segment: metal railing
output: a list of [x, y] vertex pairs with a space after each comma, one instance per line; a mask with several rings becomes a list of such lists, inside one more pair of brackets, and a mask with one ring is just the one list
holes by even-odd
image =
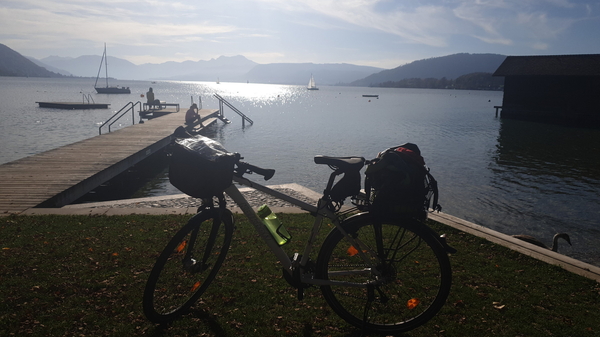
[[134, 109], [136, 105], [139, 105], [138, 109], [141, 111], [142, 104], [139, 100], [138, 102], [130, 102], [128, 103], [122, 108], [112, 116], [99, 127], [99, 133], [101, 136], [102, 132], [102, 127], [103, 127], [108, 124], [108, 132], [111, 132], [111, 126], [128, 112], [131, 111], [132, 115], [132, 125], [136, 124], [135, 123], [135, 111]]
[[[201, 96], [198, 96], [199, 103], [197, 105], [199, 110], [203, 109], [202, 108], [202, 101]], [[191, 104], [192, 106], [195, 102], [194, 101], [194, 98], [195, 97], [191, 96]]]
[[219, 101], [219, 113], [223, 118], [223, 105], [225, 105], [230, 108], [235, 112], [242, 117], [242, 127], [245, 127], [245, 121], [248, 121], [252, 126], [253, 122], [249, 117], [248, 117], [232, 105], [222, 97], [218, 94], [214, 94], [214, 98], [215, 96]]

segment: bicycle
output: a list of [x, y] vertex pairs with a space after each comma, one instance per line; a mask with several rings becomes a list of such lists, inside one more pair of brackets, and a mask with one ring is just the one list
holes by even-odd
[[[328, 165], [333, 169], [323, 195], [314, 206], [248, 179], [243, 175], [255, 173], [267, 180], [273, 176], [274, 170], [261, 168], [242, 161], [236, 153], [235, 166], [227, 187], [222, 191], [203, 198], [197, 214], [171, 239], [158, 258], [148, 278], [143, 297], [144, 313], [151, 322], [167, 323], [184, 314], [202, 295], [215, 277], [223, 263], [232, 240], [234, 226], [232, 212], [227, 208], [224, 192], [235, 202], [282, 265], [284, 278], [298, 290], [298, 298], [302, 300], [305, 288], [318, 285], [326, 301], [336, 314], [352, 325], [365, 331], [392, 334], [412, 330], [424, 324], [436, 315], [446, 301], [451, 287], [451, 269], [448, 254], [456, 251], [447, 244], [444, 235], [440, 236], [421, 219], [390, 216], [376, 216], [370, 213], [367, 193], [363, 193], [353, 196], [352, 207], [341, 211], [341, 202], [332, 200], [332, 193], [344, 178], [335, 183], [336, 176], [361, 177], [357, 174], [368, 161], [361, 157], [339, 157], [315, 156], [315, 163]], [[241, 185], [250, 187], [295, 205], [311, 213], [315, 218], [312, 230], [303, 252], [289, 256], [275, 240], [232, 180]], [[315, 241], [324, 219], [329, 219], [334, 226], [321, 245], [315, 261], [310, 258], [317, 245]]]

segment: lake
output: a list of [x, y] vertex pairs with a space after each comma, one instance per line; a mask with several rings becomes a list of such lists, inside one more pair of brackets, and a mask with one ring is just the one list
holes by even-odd
[[[241, 153], [245, 160], [256, 165], [278, 170], [270, 184], [297, 183], [319, 192], [323, 191], [330, 169], [313, 163], [313, 155], [349, 156], [356, 155], [370, 159], [386, 148], [408, 142], [417, 143], [440, 188], [440, 201], [444, 212], [507, 234], [530, 234], [549, 245], [555, 232], [566, 232], [571, 236], [573, 247], [562, 241], [558, 252], [600, 266], [600, 130], [567, 127], [497, 118], [493, 107], [502, 104], [502, 92], [344, 87], [326, 86], [317, 91], [309, 91], [303, 86], [237, 83], [119, 81], [118, 85], [129, 86], [133, 93], [129, 95], [100, 95], [93, 92], [93, 79], [53, 79], [0, 77], [1, 116], [0, 139], [3, 145], [0, 154], [0, 164], [98, 135], [99, 125], [127, 103], [145, 99], [140, 97], [152, 85], [157, 99], [182, 105], [182, 115], [193, 99], [197, 103], [201, 97], [203, 108], [218, 109], [218, 102], [212, 95], [217, 92], [255, 122], [242, 128], [241, 118], [226, 106], [225, 114], [233, 123], [228, 125], [219, 122], [210, 129], [210, 134], [230, 151]], [[35, 101], [81, 101], [84, 93], [91, 94], [96, 103], [111, 103], [110, 110], [62, 110], [38, 108]], [[144, 195], [180, 194], [162, 174], [144, 191]], [[131, 116], [114, 125], [113, 129], [132, 125]], [[361, 96], [365, 94], [379, 95], [379, 98]]]

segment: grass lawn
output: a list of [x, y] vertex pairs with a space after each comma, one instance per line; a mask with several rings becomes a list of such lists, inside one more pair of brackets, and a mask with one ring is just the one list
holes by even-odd
[[[244, 219], [237, 216], [237, 227], [230, 252], [216, 280], [189, 314], [167, 326], [159, 326], [148, 322], [141, 311], [142, 294], [146, 280], [156, 258], [169, 239], [187, 220], [188, 216], [11, 216], [0, 218], [0, 299], [0, 336], [142, 336], [362, 336], [361, 331], [345, 323], [328, 307], [317, 288], [307, 289], [304, 301], [297, 301], [295, 290], [282, 279], [280, 266]], [[600, 284], [473, 236], [436, 223], [431, 223], [438, 232], [447, 234], [450, 244], [459, 250], [451, 256], [453, 271], [453, 287], [447, 303], [438, 315], [427, 324], [403, 336], [600, 336]], [[306, 239], [312, 218], [303, 214], [282, 214], [281, 217], [294, 238], [288, 246], [290, 254], [300, 249]]]

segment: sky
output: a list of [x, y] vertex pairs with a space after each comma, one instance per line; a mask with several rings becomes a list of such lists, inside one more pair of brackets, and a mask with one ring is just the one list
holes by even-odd
[[417, 60], [460, 53], [487, 53], [517, 55], [600, 54], [600, 1], [596, 0], [178, 0], [55, 0], [1, 0], [0, 5], [0, 42], [23, 55], [41, 59], [49, 56], [76, 57], [84, 55], [101, 55], [106, 42], [108, 55], [124, 59], [136, 64], [208, 60], [222, 56], [242, 55], [256, 63], [346, 63], [391, 69]]

